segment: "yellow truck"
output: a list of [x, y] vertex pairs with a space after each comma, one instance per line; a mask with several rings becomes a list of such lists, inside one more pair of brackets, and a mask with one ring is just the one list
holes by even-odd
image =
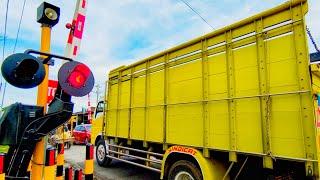
[[175, 47], [127, 66], [122, 66], [110, 72], [107, 81], [105, 106], [101, 103], [95, 114], [102, 112], [100, 117], [93, 121], [93, 136], [92, 141], [96, 146], [96, 158], [99, 165], [106, 166], [114, 159], [159, 172], [161, 179], [203, 179], [207, 180], [240, 179], [319, 179], [317, 132], [318, 95], [320, 86], [320, 67], [316, 60], [310, 61], [306, 32], [305, 16], [308, 10], [307, 0], [291, 0], [281, 5]]

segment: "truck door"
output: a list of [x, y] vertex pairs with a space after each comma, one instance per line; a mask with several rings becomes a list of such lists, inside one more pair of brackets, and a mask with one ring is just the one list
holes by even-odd
[[105, 105], [104, 101], [100, 101], [97, 105], [94, 115], [94, 117], [92, 121], [91, 134], [91, 143], [94, 144], [95, 144], [97, 136], [102, 133], [104, 114]]

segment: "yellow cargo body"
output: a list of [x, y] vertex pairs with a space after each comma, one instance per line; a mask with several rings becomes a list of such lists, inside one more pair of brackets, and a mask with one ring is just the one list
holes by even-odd
[[303, 0], [293, 0], [275, 8], [218, 30], [128, 66], [123, 66], [111, 71], [109, 75], [105, 132], [108, 137], [122, 138], [146, 142], [154, 142], [169, 145], [181, 145], [206, 150], [214, 150], [257, 155], [272, 158], [278, 158], [304, 161], [310, 166], [317, 161], [315, 114], [315, 108], [313, 95], [317, 93], [312, 87], [309, 65], [309, 54], [307, 45], [304, 16], [307, 12], [307, 2]]

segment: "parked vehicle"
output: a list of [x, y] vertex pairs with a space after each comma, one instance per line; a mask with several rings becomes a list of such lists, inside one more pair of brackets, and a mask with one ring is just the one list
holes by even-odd
[[77, 125], [73, 131], [72, 133], [74, 138], [74, 144], [86, 144], [91, 141], [91, 124], [80, 124], [82, 125]]
[[64, 143], [64, 144], [67, 149], [71, 148], [71, 145], [74, 140], [73, 139], [72, 134], [71, 136], [71, 131], [69, 130], [67, 125], [63, 125], [55, 130], [51, 136], [49, 133], [48, 143], [54, 147], [56, 147], [56, 144], [59, 143]]
[[[103, 110], [103, 120], [100, 126], [101, 132], [93, 141], [96, 145], [96, 159], [99, 165], [106, 166], [114, 159], [161, 173], [161, 179], [203, 179], [208, 180], [223, 179], [292, 179], [319, 178], [318, 152], [316, 141], [316, 120], [315, 112], [318, 108], [317, 101], [320, 90], [320, 70], [319, 60], [310, 63], [306, 37], [305, 15], [308, 9], [307, 0], [292, 0], [279, 6], [180, 45], [127, 66], [122, 66], [111, 71], [107, 80], [108, 84], [106, 91], [106, 106]], [[131, 159], [143, 160], [140, 163]]]

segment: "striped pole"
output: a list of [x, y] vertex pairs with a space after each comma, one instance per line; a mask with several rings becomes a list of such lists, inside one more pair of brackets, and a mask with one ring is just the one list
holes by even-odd
[[82, 170], [81, 169], [77, 169], [76, 171], [75, 169], [74, 180], [82, 180]]
[[5, 180], [5, 166], [4, 168], [5, 162], [5, 154], [1, 153], [0, 156], [0, 180]]
[[85, 164], [84, 168], [85, 180], [93, 180], [93, 156], [94, 146], [91, 144], [87, 144], [86, 147], [86, 157]]
[[57, 158], [57, 165], [56, 176], [56, 180], [62, 180], [63, 178], [63, 174], [64, 158], [64, 144], [62, 143], [58, 143], [57, 146], [58, 151]]
[[73, 170], [71, 166], [70, 167], [66, 167], [65, 170], [65, 180], [72, 180], [73, 176]]
[[87, 109], [88, 117], [88, 123], [91, 124], [92, 124], [92, 118], [91, 113], [92, 115], [91, 111], [90, 98], [90, 92], [88, 95], [88, 111]]
[[45, 165], [44, 170], [44, 180], [51, 180], [55, 179], [56, 175], [55, 176], [56, 169], [55, 152], [56, 154], [55, 150], [57, 149], [53, 148], [48, 148], [46, 151]]

